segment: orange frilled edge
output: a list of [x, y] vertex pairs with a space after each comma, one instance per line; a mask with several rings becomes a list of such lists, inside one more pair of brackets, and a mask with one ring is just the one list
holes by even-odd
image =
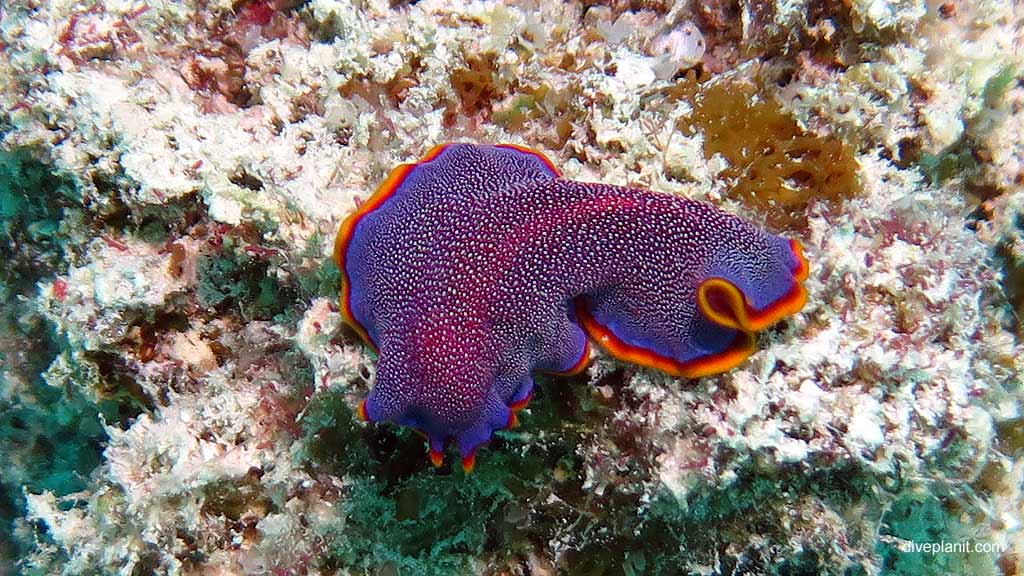
[[801, 284], [809, 275], [809, 265], [803, 253], [802, 245], [796, 240], [791, 240], [791, 247], [799, 262], [797, 269], [793, 271], [795, 281], [792, 289], [772, 305], [762, 310], [756, 310], [749, 305], [742, 293], [733, 283], [721, 278], [713, 278], [702, 283], [698, 290], [698, 304], [702, 312], [715, 322], [740, 331], [733, 343], [723, 352], [684, 362], [626, 342], [596, 320], [580, 299], [576, 304], [576, 314], [589, 336], [604, 347], [610, 354], [621, 360], [656, 369], [677, 377], [695, 378], [725, 372], [737, 366], [747, 359], [755, 350], [755, 340], [754, 333], [802, 309], [807, 299], [806, 289]]
[[736, 366], [752, 354], [754, 350], [754, 339], [750, 333], [742, 332], [728, 349], [718, 354], [685, 362], [681, 362], [673, 358], [659, 354], [651, 350], [626, 343], [608, 328], [597, 321], [581, 301], [576, 303], [576, 313], [582, 325], [591, 338], [600, 344], [613, 356], [624, 361], [660, 370], [672, 376], [694, 378], [722, 372]]

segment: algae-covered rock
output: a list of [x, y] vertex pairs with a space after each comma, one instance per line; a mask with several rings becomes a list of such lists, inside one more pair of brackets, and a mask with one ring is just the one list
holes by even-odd
[[[0, 574], [650, 574], [1013, 574], [1022, 548], [1024, 453], [1021, 425], [1024, 289], [1024, 116], [1022, 6], [1004, 1], [773, 0], [766, 2], [591, 2], [195, 0], [167, 2], [29, 0], [0, 8], [0, 469]], [[331, 247], [342, 219], [368, 198], [396, 164], [417, 160], [435, 144], [454, 140], [513, 143], [541, 150], [570, 178], [636, 186], [713, 202], [803, 243], [810, 266], [805, 309], [763, 335], [756, 354], [730, 373], [694, 380], [676, 379], [599, 354], [584, 374], [569, 378], [544, 375], [518, 429], [500, 432], [472, 472], [430, 465], [422, 439], [408, 429], [360, 422], [356, 408], [376, 380], [376, 355], [344, 323]]]

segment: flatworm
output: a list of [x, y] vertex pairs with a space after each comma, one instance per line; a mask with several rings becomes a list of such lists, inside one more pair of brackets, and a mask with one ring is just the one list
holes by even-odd
[[420, 162], [397, 166], [371, 198], [341, 224], [333, 254], [342, 274], [341, 301], [344, 318], [379, 355], [375, 386], [358, 411], [367, 422], [390, 421], [416, 428], [428, 439], [431, 461], [440, 466], [447, 441], [457, 443], [465, 470], [472, 470], [477, 450], [495, 431], [517, 424], [516, 413], [530, 402], [536, 372], [571, 374], [584, 370], [590, 358], [590, 339], [617, 358], [687, 378], [729, 371], [754, 352], [754, 333], [803, 308], [808, 265], [798, 241], [775, 236], [709, 204], [645, 190], [563, 179], [554, 164], [540, 152], [513, 145], [456, 144], [436, 146]]

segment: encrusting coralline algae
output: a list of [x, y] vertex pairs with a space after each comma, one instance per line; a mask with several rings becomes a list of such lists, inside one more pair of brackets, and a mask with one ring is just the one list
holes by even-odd
[[[1024, 298], [1021, 6], [1000, 1], [534, 2], [241, 1], [153, 3], [100, 0], [89, 2], [20, 2], [0, 9], [0, 212], [4, 235], [0, 387], [0, 570], [34, 574], [792, 574], [1017, 574], [1022, 543], [1021, 315]], [[541, 150], [570, 178], [647, 188], [708, 201], [802, 242], [811, 265], [806, 308], [764, 336], [751, 360], [720, 376], [684, 381], [601, 357], [576, 379], [543, 379], [519, 430], [501, 433], [471, 476], [427, 464], [421, 438], [402, 429], [358, 423], [352, 411], [374, 382], [375, 358], [341, 322], [330, 247], [339, 224], [399, 162], [413, 161], [435, 144], [454, 140], [515, 143]], [[715, 136], [715, 120], [747, 123], [748, 141]], [[821, 156], [844, 159], [833, 172], [812, 170]], [[738, 150], [750, 142], [779, 144], [778, 149]], [[922, 544], [970, 542], [933, 553]]]

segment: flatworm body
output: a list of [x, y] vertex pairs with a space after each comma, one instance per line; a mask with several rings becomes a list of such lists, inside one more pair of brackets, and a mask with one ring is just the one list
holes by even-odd
[[360, 407], [360, 415], [368, 421], [390, 421], [418, 428], [429, 440], [432, 462], [441, 464], [446, 442], [456, 442], [466, 469], [471, 471], [478, 447], [489, 440], [495, 430], [510, 427], [533, 393], [535, 372], [574, 373], [586, 368], [592, 339], [618, 358], [688, 378], [723, 372], [743, 362], [754, 350], [754, 333], [803, 308], [808, 267], [798, 242], [772, 235], [709, 204], [645, 190], [566, 180], [541, 153], [510, 145], [447, 144], [434, 149], [418, 163], [398, 166], [372, 197], [343, 223], [335, 243], [335, 258], [342, 273], [342, 310], [346, 320], [379, 353], [376, 385]]

